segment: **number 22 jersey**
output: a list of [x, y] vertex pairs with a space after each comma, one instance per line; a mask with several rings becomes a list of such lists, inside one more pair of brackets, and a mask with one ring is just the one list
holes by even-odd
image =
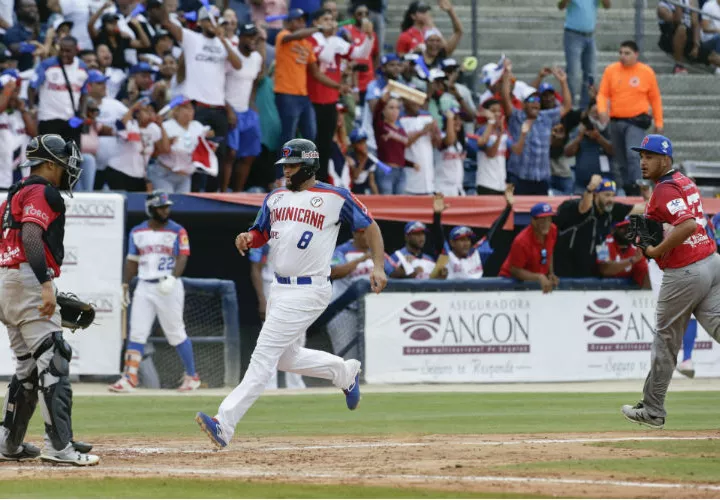
[[695, 219], [697, 224], [695, 232], [679, 246], [669, 251], [656, 261], [661, 269], [684, 267], [707, 257], [716, 251], [716, 243], [708, 234], [706, 227], [707, 223], [703, 209], [699, 192], [695, 184], [688, 178], [679, 172], [673, 171], [660, 178], [645, 209], [645, 214], [647, 218], [663, 224], [665, 238], [678, 225], [688, 220]]
[[180, 255], [190, 256], [190, 249], [188, 235], [185, 229], [181, 225], [169, 219], [162, 229], [152, 229], [146, 221], [133, 228], [130, 233], [128, 245], [128, 260], [138, 261], [138, 278], [142, 280], [155, 280], [172, 274], [175, 266], [176, 257]]
[[368, 227], [373, 221], [365, 206], [352, 194], [346, 189], [319, 182], [307, 190], [295, 192], [284, 188], [277, 189], [267, 195], [250, 232], [257, 232], [270, 246], [268, 260], [273, 263], [275, 272], [281, 276], [329, 276], [331, 259], [334, 252], [341, 222], [347, 222], [353, 232]]

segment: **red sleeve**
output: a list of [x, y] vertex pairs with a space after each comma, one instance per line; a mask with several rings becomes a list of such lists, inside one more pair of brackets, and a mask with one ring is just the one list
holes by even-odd
[[687, 205], [682, 189], [676, 184], [669, 182], [665, 182], [658, 185], [651, 199], [647, 214], [651, 219], [676, 226], [688, 220], [695, 218], [691, 210]]
[[411, 41], [409, 36], [406, 32], [402, 32], [399, 36], [396, 45], [396, 50], [397, 54], [401, 56], [411, 51], [410, 45]]
[[22, 211], [19, 222], [22, 223], [35, 223], [41, 226], [43, 230], [47, 230], [49, 225], [57, 218], [58, 214], [51, 209], [46, 199], [43, 185], [35, 185], [22, 190], [18, 201]]
[[187, 231], [183, 227], [178, 234], [178, 254], [188, 256], [190, 255], [190, 250], [189, 239]]
[[252, 235], [253, 239], [250, 245], [250, 248], [259, 248], [265, 245], [269, 238], [261, 232], [257, 230], [251, 230], [250, 233]]

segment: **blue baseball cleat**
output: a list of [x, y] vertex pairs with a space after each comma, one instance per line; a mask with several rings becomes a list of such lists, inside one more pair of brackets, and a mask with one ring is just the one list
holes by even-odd
[[223, 448], [227, 446], [227, 443], [223, 437], [223, 433], [218, 421], [208, 415], [198, 411], [196, 415], [195, 420], [201, 428], [210, 438], [213, 443], [219, 448]]
[[355, 377], [354, 382], [349, 388], [343, 391], [345, 395], [346, 399], [347, 408], [350, 410], [354, 410], [358, 407], [361, 397], [359, 379], [359, 372]]

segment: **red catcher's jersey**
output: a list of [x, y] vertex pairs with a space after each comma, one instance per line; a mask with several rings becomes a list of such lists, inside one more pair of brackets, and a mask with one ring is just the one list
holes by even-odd
[[706, 228], [707, 221], [703, 209], [700, 194], [695, 184], [688, 178], [679, 172], [673, 170], [658, 180], [650, 200], [647, 204], [645, 211], [646, 218], [663, 223], [665, 238], [678, 225], [690, 219], [695, 219], [697, 223], [696, 231], [682, 244], [666, 253], [656, 261], [661, 269], [672, 268], [680, 268], [701, 260], [716, 252], [716, 243], [708, 234]]

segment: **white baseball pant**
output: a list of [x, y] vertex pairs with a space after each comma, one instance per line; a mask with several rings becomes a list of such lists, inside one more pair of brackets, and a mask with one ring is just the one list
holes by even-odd
[[296, 373], [301, 375], [331, 380], [336, 387], [346, 390], [354, 381], [355, 371], [347, 367], [345, 361], [339, 357], [326, 352], [307, 349], [301, 346], [306, 330], [320, 315], [326, 308], [331, 297], [332, 289], [329, 281], [310, 285], [289, 285], [273, 283], [267, 306], [266, 318], [261, 331], [247, 371], [242, 381], [223, 401], [215, 418], [219, 421], [227, 443], [232, 438], [237, 424], [264, 390], [268, 381], [277, 370]]
[[177, 279], [174, 287], [170, 293], [166, 295], [161, 294], [158, 289], [158, 284], [139, 280], [133, 294], [130, 318], [130, 340], [137, 343], [146, 344], [156, 317], [158, 318], [161, 327], [171, 346], [176, 346], [184, 342], [187, 337], [183, 316], [184, 306], [184, 287], [181, 279]]

